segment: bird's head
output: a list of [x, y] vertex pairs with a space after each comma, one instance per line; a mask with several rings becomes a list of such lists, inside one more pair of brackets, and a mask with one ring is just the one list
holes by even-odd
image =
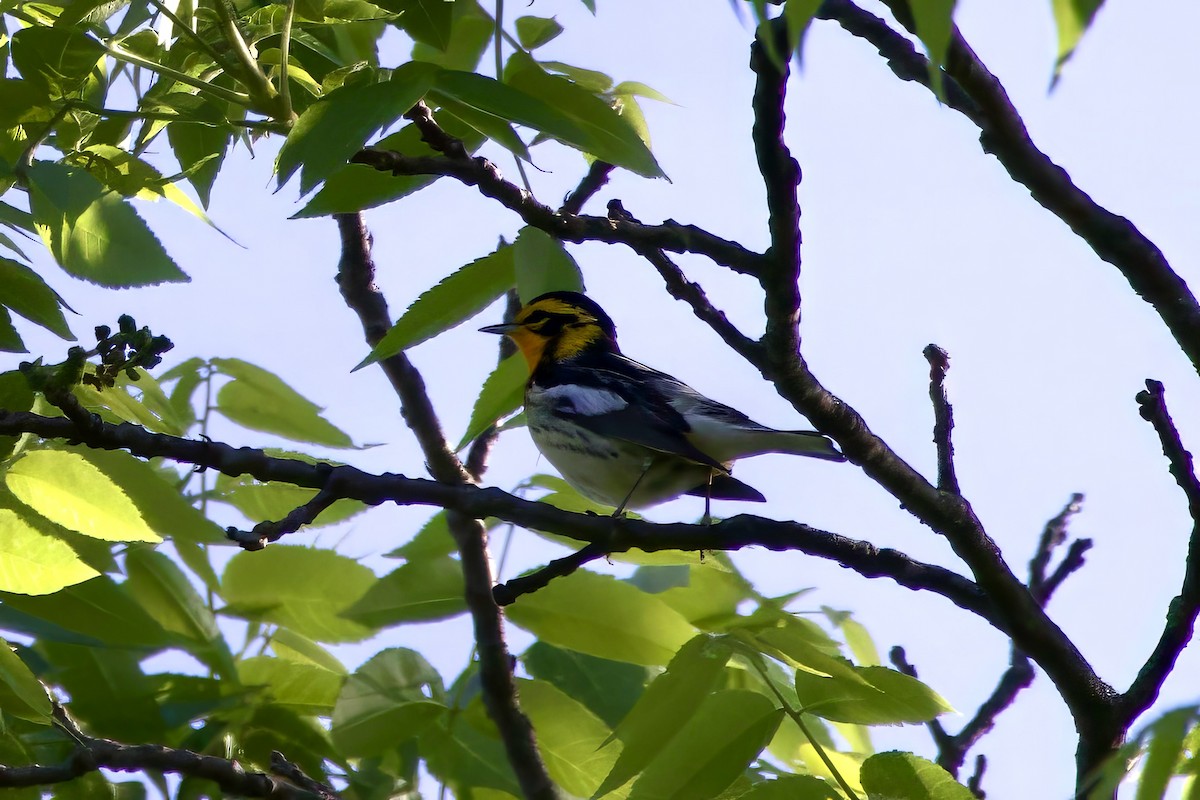
[[568, 291], [555, 291], [538, 296], [518, 311], [512, 322], [484, 327], [481, 331], [506, 335], [512, 339], [527, 361], [532, 372], [544, 358], [556, 361], [573, 359], [584, 353], [600, 351], [617, 351], [615, 327], [610, 317], [593, 301], [580, 293]]

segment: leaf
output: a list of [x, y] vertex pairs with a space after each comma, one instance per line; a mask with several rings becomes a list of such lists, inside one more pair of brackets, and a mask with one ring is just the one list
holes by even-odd
[[422, 526], [409, 542], [384, 555], [389, 558], [400, 558], [410, 561], [435, 558], [455, 553], [458, 549], [449, 531], [446, 511], [439, 511]]
[[373, 633], [370, 629], [340, 615], [367, 592], [376, 580], [372, 572], [354, 560], [326, 550], [276, 544], [260, 552], [240, 552], [231, 559], [223, 574], [221, 593], [229, 606], [225, 611], [277, 623], [318, 642], [345, 642], [360, 641]]
[[376, 629], [399, 624], [444, 619], [466, 611], [464, 584], [461, 565], [457, 560], [446, 556], [441, 558], [421, 560], [405, 564], [375, 582], [367, 593], [342, 613], [346, 617]]
[[[230, 504], [254, 523], [281, 519], [316, 496], [318, 490], [281, 482], [260, 483], [248, 475], [232, 478], [222, 474], [218, 476], [214, 490], [218, 493], [213, 499]], [[314, 528], [344, 521], [365, 510], [366, 504], [356, 500], [343, 498], [336, 501], [318, 515], [306, 528]]]
[[616, 726], [629, 712], [643, 692], [648, 676], [647, 668], [593, 656], [560, 648], [542, 641], [536, 641], [520, 657], [529, 675], [553, 684], [587, 707], [610, 727]]
[[81, 95], [88, 80], [105, 54], [103, 46], [79, 29], [32, 25], [13, 33], [10, 47], [13, 64], [25, 79], [49, 92], [53, 99]]
[[1058, 49], [1051, 87], [1060, 79], [1062, 69], [1074, 53], [1085, 32], [1088, 30], [1104, 0], [1052, 0], [1051, 4], [1057, 31]]
[[[305, 207], [295, 214], [294, 218], [307, 218], [336, 213], [349, 213], [376, 207], [410, 195], [439, 179], [440, 175], [396, 175], [361, 164], [347, 164], [330, 173], [322, 186]], [[396, 151], [409, 156], [435, 155], [436, 151], [423, 142], [418, 128], [411, 124], [371, 145], [375, 149]], [[484, 136], [462, 124], [454, 127], [467, 152], [473, 154], [483, 142]]]
[[579, 266], [561, 242], [538, 228], [527, 226], [519, 231], [513, 246], [513, 257], [515, 270], [516, 284], [521, 301], [525, 303], [549, 291], [565, 290], [584, 292], [584, 282]]
[[894, 800], [971, 800], [975, 796], [941, 767], [911, 753], [899, 752], [888, 752], [872, 756], [863, 763], [860, 773], [861, 783], [869, 798], [884, 797]]
[[[99, 641], [110, 647], [155, 650], [179, 644], [178, 637], [164, 630], [134, 599], [126, 586], [102, 575], [51, 594], [35, 596], [5, 593], [2, 598], [4, 608], [50, 623], [54, 626], [81, 636], [84, 641]], [[35, 626], [15, 625], [12, 616], [4, 619], [4, 627], [13, 630], [31, 631], [41, 639], [45, 634]], [[49, 629], [49, 635], [54, 636], [56, 631]], [[75, 642], [82, 639], [71, 637]]]
[[342, 687], [332, 714], [331, 734], [336, 745], [343, 754], [352, 757], [370, 757], [384, 754], [422, 731], [446, 711], [442, 680], [434, 668], [417, 652], [404, 648], [390, 648], [375, 655], [351, 675]]
[[420, 295], [374, 347], [371, 352], [354, 370], [377, 362], [430, 339], [458, 325], [481, 312], [514, 286], [514, 246], [502, 245], [495, 251], [460, 268], [433, 287]]
[[207, 518], [184, 498], [178, 485], [173, 484], [146, 462], [125, 452], [85, 449], [79, 454], [108, 477], [129, 497], [148, 526], [161, 536], [175, 541], [177, 545], [181, 541], [202, 544], [228, 543], [223, 529]]
[[527, 714], [537, 733], [537, 744], [550, 777], [569, 797], [591, 797], [621, 752], [620, 744], [612, 742], [609, 728], [586, 707], [557, 687], [544, 681], [524, 679], [517, 681], [522, 710]]
[[85, 170], [45, 161], [37, 161], [28, 170], [29, 203], [36, 229], [60, 266], [70, 274], [96, 284], [113, 288], [140, 286], [189, 280], [168, 255], [158, 240], [125, 199], [107, 189]]
[[70, 452], [43, 450], [25, 453], [6, 473], [5, 482], [11, 492], [21, 501], [51, 521], [71, 530], [106, 541], [133, 541], [158, 542], [162, 539], [151, 530], [136, 507], [125, 493], [107, 476], [81, 456]]
[[844, 796], [825, 781], [810, 775], [783, 775], [775, 779], [756, 784], [749, 792], [740, 796], [737, 800], [845, 800]]
[[454, 4], [445, 0], [379, 0], [379, 6], [402, 15], [393, 23], [410, 35], [413, 40], [446, 52], [451, 43], [452, 19]]
[[213, 614], [179, 567], [163, 554], [146, 547], [131, 549], [126, 556], [125, 565], [127, 576], [126, 587], [147, 612], [166, 630], [172, 632], [193, 643], [189, 650], [214, 670], [225, 676], [234, 675], [233, 658], [221, 635]]
[[302, 714], [326, 715], [332, 711], [343, 681], [342, 675], [311, 664], [306, 664], [284, 659], [265, 656], [257, 656], [241, 660], [237, 666], [240, 683], [246, 686], [262, 687], [272, 703], [288, 707]]
[[715, 686], [732, 653], [727, 645], [702, 633], [680, 648], [668, 665], [666, 670], [652, 681], [627, 716], [613, 732], [624, 744], [624, 750], [594, 796], [600, 796], [621, 786], [651, 763], [693, 716]]
[[879, 666], [881, 662], [878, 651], [872, 638], [864, 626], [855, 620], [849, 612], [837, 612], [827, 607], [822, 607], [823, 612], [831, 622], [838, 626], [858, 665], [863, 666]]
[[582, 570], [554, 581], [536, 593], [524, 595], [506, 609], [506, 615], [516, 624], [551, 644], [609, 659], [644, 665], [661, 665], [669, 662], [677, 650], [696, 633], [691, 625], [680, 615], [660, 600], [612, 577]]
[[459, 451], [472, 441], [498, 420], [516, 411], [524, 403], [524, 389], [529, 377], [529, 369], [523, 357], [518, 352], [502, 360], [485, 381], [472, 409], [467, 429], [454, 450]]
[[225, 128], [205, 124], [176, 121], [167, 126], [167, 136], [173, 152], [187, 180], [191, 184], [204, 207], [209, 208], [212, 187], [224, 161], [226, 153], [233, 139], [233, 134]]
[[74, 336], [68, 326], [62, 312], [63, 302], [61, 297], [43, 281], [41, 277], [27, 267], [11, 259], [0, 257], [0, 294], [3, 304], [19, 315], [65, 339], [74, 340]]
[[1183, 760], [1188, 757], [1186, 742], [1189, 731], [1197, 720], [1197, 707], [1191, 706], [1169, 711], [1153, 722], [1141, 736], [1149, 738], [1146, 748], [1146, 756], [1141, 765], [1141, 775], [1138, 782], [1135, 800], [1157, 800], [1166, 796], [1168, 785]]
[[[35, 399], [32, 391], [25, 376], [15, 369], [7, 372], [0, 372], [0, 407], [8, 411], [27, 411], [31, 409]], [[22, 436], [0, 436], [0, 461], [8, 458], [15, 450], [18, 444], [22, 440]]]
[[51, 704], [45, 689], [22, 660], [12, 649], [8, 642], [0, 637], [0, 706], [6, 713], [28, 721], [47, 725], [51, 723]]
[[165, 736], [165, 725], [154, 695], [154, 685], [146, 676], [139, 662], [143, 655], [135, 651], [88, 647], [39, 640], [35, 650], [52, 665], [46, 679], [62, 686], [70, 696], [70, 711], [92, 735], [115, 738], [125, 741], [147, 742], [162, 741]]
[[347, 673], [345, 666], [327, 650], [309, 639], [287, 629], [278, 629], [271, 635], [271, 647], [277, 656], [287, 660], [319, 666], [329, 671], [343, 675]]
[[652, 156], [630, 126], [615, 111], [593, 95], [563, 79], [549, 76], [529, 58], [529, 67], [512, 76], [509, 83], [501, 83], [477, 74], [447, 70], [440, 73], [435, 80], [435, 88], [474, 108], [538, 130], [568, 145], [606, 161], [650, 177], [657, 177], [663, 174]]
[[716, 797], [737, 778], [763, 749], [785, 713], [764, 695], [744, 690], [727, 690], [708, 696], [685, 726], [650, 764], [633, 785], [629, 800], [669, 799], [674, 800], [703, 797]]
[[85, 581], [100, 574], [86, 564], [66, 542], [38, 531], [13, 510], [0, 508], [0, 591], [32, 595], [52, 594], [67, 586]]
[[291, 440], [342, 448], [353, 447], [353, 441], [348, 435], [322, 417], [320, 408], [294, 390], [275, 374], [242, 360], [229, 358], [212, 359], [212, 365], [222, 373], [234, 379], [221, 388], [217, 396], [216, 409], [230, 420], [249, 429], [273, 433]]
[[433, 66], [417, 62], [411, 62], [395, 69], [390, 80], [378, 83], [344, 85], [310, 106], [301, 114], [280, 150], [277, 163], [278, 183], [281, 187], [299, 169], [301, 177], [300, 191], [305, 194], [341, 166], [364, 145], [373, 134], [396, 121], [426, 93], [437, 70]]
[[839, 676], [822, 677], [802, 670], [796, 672], [795, 685], [797, 695], [805, 711], [826, 719], [866, 725], [885, 725], [926, 722], [943, 713], [953, 711], [952, 707], [934, 691], [916, 679], [889, 668], [878, 666], [852, 668], [864, 682], [847, 681]]
[[533, 16], [522, 16], [514, 20], [518, 39], [523, 47], [527, 50], [532, 50], [551, 41], [562, 33], [564, 29], [554, 18], [545, 18]]
[[953, 30], [953, 16], [956, 0], [912, 0], [910, 7], [915, 24], [917, 38], [924, 44], [929, 60], [931, 85], [940, 102], [944, 100], [944, 90], [942, 80], [942, 68], [945, 64]]
[[519, 158], [530, 161], [531, 157], [525, 143], [505, 118], [495, 115], [458, 101], [442, 92], [432, 90], [427, 97], [439, 106], [439, 114], [442, 118], [451, 120], [501, 145]]
[[821, 0], [787, 0], [784, 7], [783, 14], [787, 27], [789, 52], [793, 53], [797, 63], [802, 62], [803, 42], [810, 24], [821, 4]]

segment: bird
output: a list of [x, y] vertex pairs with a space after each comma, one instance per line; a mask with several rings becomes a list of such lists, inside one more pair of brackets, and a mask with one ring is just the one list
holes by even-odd
[[767, 453], [786, 453], [844, 462], [845, 458], [829, 438], [815, 431], [784, 431], [761, 425], [735, 409], [707, 397], [676, 378], [631, 359], [620, 351], [614, 321], [595, 301], [576, 291], [552, 291], [536, 297], [520, 308], [510, 322], [482, 327], [480, 331], [510, 337], [527, 363], [530, 372], [524, 395], [526, 423], [535, 445], [570, 485], [592, 501], [615, 508], [614, 516], [690, 494], [706, 497], [705, 519], [711, 521], [710, 504], [712, 499], [766, 502], [760, 491], [732, 477], [731, 468], [736, 459]]

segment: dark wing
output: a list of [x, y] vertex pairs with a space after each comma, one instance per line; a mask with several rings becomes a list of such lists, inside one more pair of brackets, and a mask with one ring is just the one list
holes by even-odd
[[692, 429], [681, 413], [674, 408], [660, 388], [664, 380], [675, 381], [670, 377], [618, 355], [612, 354], [605, 361], [604, 367], [560, 365], [555, 369], [554, 385], [545, 388], [577, 386], [584, 390], [602, 390], [618, 395], [625, 404], [619, 408], [607, 407], [599, 413], [587, 413], [586, 404], [578, 404], [573, 408], [565, 404], [559, 407], [560, 413], [570, 414], [573, 421], [596, 434], [637, 444], [661, 452], [681, 457], [727, 474], [725, 466], [695, 447], [685, 436]]
[[757, 490], [745, 483], [732, 477], [731, 475], [719, 473], [713, 476], [711, 486], [703, 484], [685, 492], [685, 494], [723, 500], [738, 500], [756, 502], [766, 502], [766, 498]]

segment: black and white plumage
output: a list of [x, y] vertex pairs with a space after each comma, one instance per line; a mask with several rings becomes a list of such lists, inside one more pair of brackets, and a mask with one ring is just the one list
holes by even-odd
[[624, 356], [617, 347], [615, 325], [597, 304], [574, 292], [553, 292], [534, 299], [510, 323], [482, 329], [510, 336], [527, 359], [531, 372], [525, 395], [526, 422], [537, 447], [570, 484], [592, 500], [619, 508], [639, 508], [668, 500], [685, 493], [711, 498], [761, 501], [765, 499], [758, 491], [730, 475], [735, 459], [769, 452], [788, 453], [840, 461], [844, 458], [826, 437], [813, 431], [781, 431], [758, 424], [735, 409], [709, 399], [677, 379]]

